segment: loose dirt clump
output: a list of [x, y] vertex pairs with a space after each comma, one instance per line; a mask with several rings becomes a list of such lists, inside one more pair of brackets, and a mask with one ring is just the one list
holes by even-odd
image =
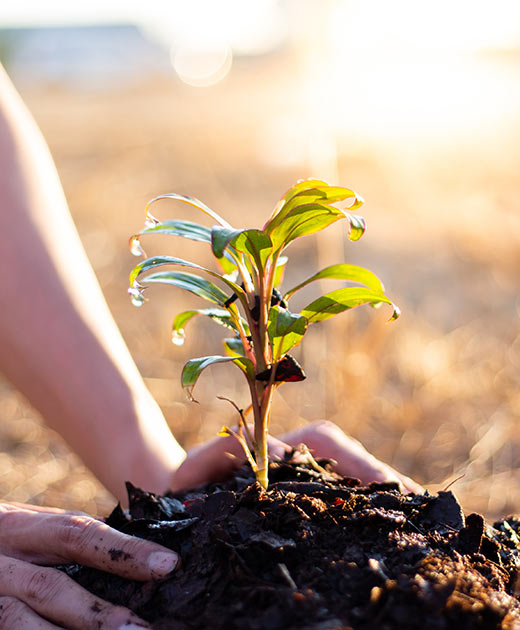
[[65, 567], [66, 572], [92, 592], [109, 601], [129, 607], [159, 630], [225, 629], [230, 630], [436, 629], [520, 629], [519, 577], [519, 521], [512, 518], [488, 526], [479, 514], [464, 515], [454, 495], [448, 491], [433, 495], [402, 495], [395, 484], [372, 484], [364, 488], [355, 480], [313, 470], [293, 463], [272, 464], [269, 491], [262, 490], [246, 467], [240, 470], [231, 480], [163, 498], [140, 490], [128, 484], [130, 507], [127, 515], [117, 506], [106, 523], [127, 533], [150, 539], [179, 552], [183, 565], [168, 579], [153, 583], [138, 583], [78, 565]]

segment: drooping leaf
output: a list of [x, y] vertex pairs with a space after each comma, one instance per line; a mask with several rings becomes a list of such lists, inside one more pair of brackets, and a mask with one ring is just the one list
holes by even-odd
[[360, 239], [363, 235], [366, 229], [366, 223], [363, 217], [361, 216], [345, 212], [345, 216], [349, 223], [349, 229], [348, 238], [352, 241], [356, 241]]
[[230, 224], [207, 206], [201, 201], [193, 197], [185, 195], [181, 195], [176, 193], [167, 193], [169, 194], [164, 194], [157, 197], [148, 202], [145, 209], [148, 214], [149, 207], [156, 202], [163, 199], [171, 199], [183, 202], [201, 211], [205, 214], [209, 216], [222, 226], [231, 228]]
[[[181, 220], [168, 220], [161, 222], [154, 220], [148, 220], [149, 225], [140, 232], [133, 235], [130, 239], [130, 249], [134, 255], [146, 255], [141, 245], [140, 240], [141, 236], [150, 234], [173, 235], [200, 242], [211, 243], [211, 229], [207, 227], [193, 222]], [[230, 273], [237, 267], [228, 252], [224, 252], [223, 256], [218, 259], [225, 273]]]
[[[201, 315], [206, 316], [224, 327], [237, 332], [237, 329], [233, 318], [228, 310], [212, 308], [205, 309], [188, 310], [180, 313], [174, 318], [172, 326], [172, 338], [179, 346], [181, 340], [185, 337], [184, 331], [188, 322], [195, 317]], [[243, 324], [248, 325], [244, 320]]]
[[175, 265], [188, 267], [203, 271], [213, 277], [217, 278], [228, 286], [237, 296], [245, 298], [245, 293], [241, 287], [227, 277], [223, 275], [201, 266], [195, 263], [178, 258], [169, 256], [156, 256], [147, 259], [135, 266], [130, 275], [129, 281], [131, 287], [135, 285], [137, 278], [143, 273], [157, 267], [167, 265]]
[[181, 376], [181, 385], [187, 390], [189, 398], [193, 400], [192, 391], [200, 375], [205, 368], [218, 363], [231, 362], [238, 366], [250, 379], [254, 379], [254, 368], [252, 362], [248, 359], [241, 357], [231, 357], [227, 356], [213, 355], [191, 359], [184, 365]]
[[168, 284], [186, 290], [219, 306], [224, 307], [228, 296], [221, 289], [211, 282], [194, 274], [185, 272], [164, 271], [148, 275], [141, 282], [145, 284], [152, 283]]
[[211, 230], [207, 227], [190, 221], [180, 220], [167, 220], [147, 226], [135, 236], [139, 236], [147, 234], [157, 234], [174, 235], [196, 241], [211, 243]]
[[286, 301], [299, 290], [311, 283], [318, 280], [325, 279], [337, 279], [360, 283], [371, 289], [382, 292], [385, 290], [379, 278], [375, 274], [368, 270], [358, 266], [349, 264], [336, 264], [325, 268], [294, 287], [285, 293], [284, 298]]
[[211, 231], [212, 249], [215, 256], [222, 257], [225, 253], [226, 247], [230, 245], [239, 252], [244, 253], [248, 253], [253, 259], [258, 269], [263, 268], [268, 257], [272, 250], [272, 243], [270, 237], [261, 230], [253, 229], [238, 230], [225, 228], [220, 226], [214, 226]]
[[300, 315], [306, 318], [310, 324], [328, 319], [338, 314], [355, 307], [365, 304], [377, 305], [384, 303], [391, 305], [394, 310], [391, 319], [395, 319], [399, 316], [400, 312], [397, 306], [387, 297], [380, 291], [376, 291], [372, 289], [360, 287], [348, 287], [333, 291], [313, 301], [300, 312]]
[[267, 329], [272, 351], [272, 359], [275, 363], [292, 348], [299, 344], [305, 333], [307, 326], [307, 320], [299, 314], [292, 313], [288, 310], [279, 306], [273, 306], [269, 312], [268, 324]]

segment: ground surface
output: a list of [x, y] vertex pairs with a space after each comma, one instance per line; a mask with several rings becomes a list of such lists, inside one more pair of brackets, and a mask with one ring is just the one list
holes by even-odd
[[488, 526], [480, 515], [472, 514], [466, 518], [450, 490], [433, 495], [402, 495], [391, 483], [360, 487], [355, 480], [320, 475], [314, 471], [281, 463], [272, 469], [270, 491], [264, 492], [244, 469], [227, 483], [173, 497], [155, 497], [129, 486], [130, 517], [116, 508], [107, 522], [126, 532], [152, 539], [180, 552], [183, 566], [164, 582], [143, 585], [75, 565], [66, 569], [77, 581], [105, 599], [131, 607], [158, 630], [224, 629], [249, 630], [416, 629], [420, 630], [520, 628], [520, 602], [515, 598], [520, 558], [517, 534], [520, 523], [513, 519]]

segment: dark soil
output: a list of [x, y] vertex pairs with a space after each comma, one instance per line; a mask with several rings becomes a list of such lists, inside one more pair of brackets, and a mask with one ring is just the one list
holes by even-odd
[[65, 568], [81, 585], [105, 599], [131, 608], [158, 629], [266, 630], [399, 629], [520, 629], [519, 575], [520, 559], [520, 521], [510, 518], [488, 527], [477, 513], [465, 517], [453, 494], [448, 491], [434, 495], [402, 495], [395, 484], [373, 484], [364, 488], [355, 480], [332, 475], [320, 476], [316, 471], [292, 464], [273, 464], [269, 491], [262, 490], [245, 467], [231, 480], [174, 496], [158, 497], [128, 485], [131, 508], [128, 516], [118, 506], [106, 521], [116, 529], [158, 542], [180, 553], [183, 565], [168, 580], [152, 583], [137, 583], [78, 565]]

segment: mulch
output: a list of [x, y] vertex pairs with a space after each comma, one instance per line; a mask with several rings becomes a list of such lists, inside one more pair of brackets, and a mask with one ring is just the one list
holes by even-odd
[[130, 608], [159, 630], [279, 630], [335, 630], [344, 629], [415, 630], [520, 628], [519, 575], [520, 521], [512, 517], [489, 526], [478, 513], [466, 516], [451, 491], [420, 495], [403, 495], [394, 483], [362, 485], [356, 480], [335, 475], [326, 461], [320, 461], [327, 474], [290, 462], [272, 464], [267, 492], [255, 483], [251, 470], [244, 466], [232, 479], [175, 495], [157, 496], [128, 485], [130, 508], [126, 513], [116, 506], [106, 523], [126, 533], [153, 540], [180, 553], [183, 565], [167, 580], [142, 584], [76, 564], [64, 568], [77, 582], [104, 599]]

